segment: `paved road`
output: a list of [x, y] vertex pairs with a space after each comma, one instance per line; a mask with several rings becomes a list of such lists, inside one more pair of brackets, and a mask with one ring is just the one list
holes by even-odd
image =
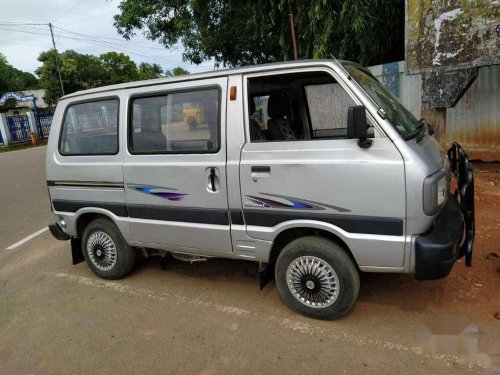
[[[420, 353], [415, 336], [424, 318], [444, 312], [440, 305], [430, 302], [444, 298], [438, 284], [415, 284], [410, 276], [379, 275], [362, 277], [362, 289], [354, 311], [347, 318], [333, 322], [315, 321], [295, 314], [282, 303], [273, 283], [259, 292], [256, 265], [248, 262], [218, 260], [192, 265], [173, 260], [160, 264], [159, 258], [142, 260], [130, 276], [115, 282], [104, 281], [93, 275], [83, 262], [72, 267], [68, 243], [55, 241], [47, 231], [13, 250], [4, 250], [8, 246], [45, 226], [50, 218], [43, 166], [45, 148], [0, 154], [0, 172], [3, 180], [0, 189], [1, 216], [0, 221], [0, 374], [50, 373], [73, 374], [103, 373], [185, 373], [189, 374], [252, 373], [272, 374], [347, 373], [500, 373], [498, 357], [475, 357], [471, 363], [484, 359], [483, 365], [467, 365], [467, 359], [456, 355]], [[500, 329], [478, 316], [472, 317], [484, 333], [486, 340], [498, 340]], [[415, 285], [422, 285], [422, 292], [431, 297], [416, 304], [412, 291]]]
[[0, 210], [1, 214], [0, 223], [0, 249], [7, 247], [22, 238], [46, 226], [51, 217], [45, 174], [45, 146], [15, 151], [0, 154]]

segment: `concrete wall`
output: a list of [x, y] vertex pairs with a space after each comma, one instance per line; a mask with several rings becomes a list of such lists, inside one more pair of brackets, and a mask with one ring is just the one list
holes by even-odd
[[449, 142], [456, 140], [467, 148], [474, 157], [486, 160], [500, 160], [500, 65], [479, 67], [479, 75], [455, 106], [446, 110], [446, 140]]
[[[26, 115], [27, 113], [32, 111], [33, 110], [29, 107], [25, 105], [27, 104], [26, 102], [18, 103], [19, 107], [11, 108], [4, 112], [3, 113], [7, 116], [11, 116]], [[23, 107], [20, 107], [20, 105], [23, 105]]]
[[[34, 94], [36, 98], [36, 104], [38, 108], [44, 108], [48, 107], [48, 106], [44, 99], [46, 90], [44, 89], [35, 89], [37, 90], [32, 90], [22, 91], [23, 94], [26, 95]], [[31, 102], [26, 102], [22, 103], [18, 103], [22, 106], [27, 104], [31, 107]]]
[[500, 64], [500, 55], [498, 51], [499, 20], [500, 6], [499, 0], [406, 0], [406, 21], [405, 25], [406, 57], [408, 71], [415, 72], [442, 70], [442, 71]]
[[419, 120], [422, 116], [421, 114], [422, 110], [422, 74], [417, 74], [409, 75], [405, 74], [405, 61], [401, 61], [392, 63], [374, 66], [368, 68], [372, 73], [395, 97], [399, 99], [402, 104]]

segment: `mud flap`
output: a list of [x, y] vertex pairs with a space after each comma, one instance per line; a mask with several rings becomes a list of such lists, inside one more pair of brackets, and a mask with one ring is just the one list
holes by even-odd
[[71, 237], [71, 246], [72, 260], [72, 264], [75, 265], [79, 263], [84, 261], [81, 244], [81, 238], [79, 238]]
[[274, 273], [275, 263], [273, 262], [271, 263], [266, 264], [260, 263], [259, 266], [259, 274], [260, 290], [264, 290], [263, 289], [268, 283], [274, 279]]

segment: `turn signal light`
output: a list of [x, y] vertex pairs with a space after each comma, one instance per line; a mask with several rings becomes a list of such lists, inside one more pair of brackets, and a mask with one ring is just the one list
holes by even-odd
[[231, 86], [230, 89], [230, 100], [232, 101], [236, 100], [237, 94], [237, 90], [236, 86]]

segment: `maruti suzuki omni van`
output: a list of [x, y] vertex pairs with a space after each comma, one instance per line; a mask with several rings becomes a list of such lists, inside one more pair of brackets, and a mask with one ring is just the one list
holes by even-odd
[[[424, 121], [419, 121], [383, 88], [367, 69], [355, 63], [334, 60], [316, 60], [272, 64], [113, 85], [74, 93], [60, 98], [53, 120], [46, 157], [47, 183], [55, 222], [49, 228], [57, 239], [70, 240], [74, 264], [83, 258], [95, 274], [106, 279], [119, 279], [131, 271], [138, 255], [168, 255], [191, 262], [213, 257], [239, 259], [259, 262], [262, 286], [273, 275], [282, 299], [295, 311], [314, 318], [335, 319], [349, 312], [356, 300], [360, 285], [359, 272], [413, 273], [419, 281], [446, 277], [456, 260], [464, 256], [467, 267], [471, 265], [474, 236], [474, 191], [472, 167], [464, 150], [456, 143], [444, 154]], [[185, 112], [192, 107], [201, 112], [195, 127], [186, 126]], [[450, 194], [450, 179], [455, 178], [457, 188]]]

